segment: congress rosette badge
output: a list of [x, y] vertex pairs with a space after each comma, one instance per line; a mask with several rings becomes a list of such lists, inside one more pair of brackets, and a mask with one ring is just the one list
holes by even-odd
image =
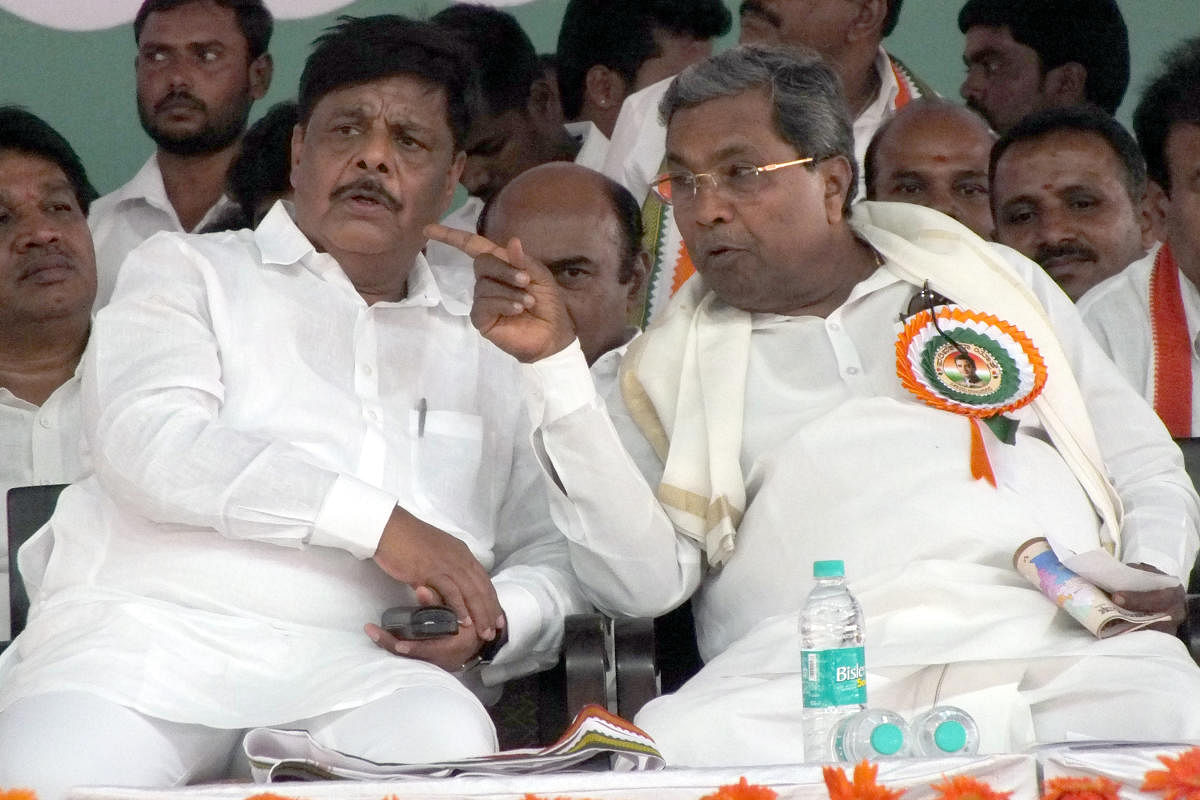
[[897, 372], [903, 386], [929, 406], [969, 417], [972, 423], [972, 475], [996, 484], [977, 423], [982, 420], [994, 430], [1002, 441], [1010, 441], [1008, 421], [1002, 415], [1027, 405], [1041, 392], [1046, 379], [1045, 364], [1031, 340], [1015, 326], [992, 315], [948, 305], [931, 306], [906, 319], [896, 343]]

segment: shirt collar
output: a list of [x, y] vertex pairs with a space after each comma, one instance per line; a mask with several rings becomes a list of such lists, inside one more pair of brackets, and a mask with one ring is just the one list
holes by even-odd
[[889, 116], [894, 110], [895, 102], [899, 94], [899, 85], [892, 67], [891, 60], [884, 48], [880, 46], [876, 55], [873, 66], [880, 80], [879, 88], [876, 97], [863, 111], [859, 116], [864, 119], [875, 120], [882, 120]]
[[[176, 212], [167, 195], [163, 178], [156, 153], [151, 155], [135, 175], [125, 184], [111, 194], [116, 206], [132, 203], [141, 202], [169, 216], [177, 230], [183, 231]], [[223, 193], [218, 200], [204, 215], [194, 230], [199, 231], [214, 220], [235, 202]]]
[[[294, 221], [294, 205], [281, 199], [270, 209], [254, 232], [255, 241], [259, 249], [263, 263], [277, 265], [298, 264], [326, 281], [332, 279], [343, 282], [353, 290], [353, 285], [333, 257], [318, 251]], [[376, 305], [415, 306], [434, 307], [440, 305], [453, 316], [464, 316], [470, 313], [470, 300], [460, 293], [456, 293], [440, 285], [424, 256], [419, 253], [409, 274], [407, 296], [400, 301], [376, 303]]]

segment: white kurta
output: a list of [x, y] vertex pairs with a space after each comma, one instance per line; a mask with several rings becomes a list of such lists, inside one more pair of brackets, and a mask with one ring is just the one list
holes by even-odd
[[511, 637], [482, 678], [491, 684], [555, 661], [564, 615], [584, 608], [561, 536], [547, 520], [544, 491], [530, 451], [516, 365], [472, 329], [463, 300], [443, 295], [423, 257], [417, 259], [404, 301], [366, 304], [332, 257], [316, 252], [279, 203], [256, 230], [203, 236], [159, 235], [128, 259], [113, 302], [98, 315], [84, 369], [83, 409], [96, 475], [66, 490], [50, 526], [55, 548], [26, 630], [0, 661], [0, 708], [20, 697], [49, 691], [85, 690], [162, 719], [229, 729], [276, 723], [361, 705], [407, 685], [459, 685], [454, 677], [431, 665], [389, 655], [368, 641], [361, 627], [405, 594], [370, 559], [395, 504], [465, 541], [493, 577]]
[[[1146, 256], [1092, 288], [1077, 302], [1080, 314], [1100, 345], [1134, 387], [1148, 402], [1153, 403], [1155, 378], [1149, 299], [1149, 283], [1158, 250], [1157, 246]], [[1176, 355], [1191, 360], [1193, 385], [1192, 436], [1200, 433], [1200, 290], [1185, 276], [1180, 274], [1180, 290], [1187, 322], [1188, 339], [1191, 343], [1190, 353]]]
[[[11, 488], [19, 486], [68, 483], [77, 479], [85, 472], [87, 459], [81, 448], [81, 423], [79, 381], [77, 374], [55, 390], [40, 407], [14, 396], [8, 389], [0, 388], [0, 573], [6, 582], [8, 577], [7, 522], [6, 492]], [[0, 597], [0, 642], [10, 638], [9, 596], [6, 587]]]
[[[97, 276], [97, 293], [94, 306], [97, 310], [104, 306], [112, 296], [121, 264], [131, 251], [155, 233], [162, 231], [185, 232], [167, 195], [156, 155], [152, 155], [131, 180], [116, 190], [97, 199], [90, 207], [88, 218], [96, 254]], [[235, 203], [223, 195], [214, 206], [208, 210], [194, 230], [201, 230]]]
[[[799, 657], [795, 616], [810, 588], [812, 561], [840, 557], [867, 615], [867, 662], [878, 684], [923, 665], [1017, 663], [999, 684], [1014, 692], [1028, 664], [1075, 654], [1117, 653], [1151, 672], [1155, 658], [1196, 685], [1183, 714], [1200, 720], [1200, 675], [1173, 637], [1151, 632], [1126, 635], [1119, 643], [1098, 643], [1013, 570], [1013, 551], [1028, 538], [1069, 529], [1098, 543], [1099, 518], [1031, 410], [1021, 411], [1016, 445], [1004, 446], [987, 435], [999, 489], [969, 477], [969, 424], [961, 417], [929, 408], [905, 391], [895, 374], [897, 318], [917, 289], [882, 269], [855, 287], [847, 301], [826, 318], [755, 315], [750, 343], [741, 461], [748, 503], [733, 556], [722, 568], [702, 575], [697, 547], [676, 535], [652, 492], [663, 469], [612, 389], [603, 400], [590, 391], [578, 357], [570, 349], [527, 369], [543, 462], [563, 487], [551, 505], [572, 542], [573, 564], [597, 604], [615, 613], [653, 615], [695, 593], [694, 603], [701, 655], [714, 661], [673, 700], [660, 700], [640, 719], [673, 757], [692, 764], [793, 760], [799, 756]], [[1197, 502], [1178, 453], [1150, 408], [1129, 387], [1089, 337], [1071, 303], [1031, 261], [999, 248], [1048, 309], [1093, 416], [1101, 450], [1127, 511], [1120, 556], [1127, 562], [1147, 562], [1183, 579], [1197, 553]], [[1030, 700], [1024, 701], [1025, 724], [994, 715], [1016, 713], [1013, 694], [964, 703], [979, 714], [996, 748], [1026, 746]], [[939, 680], [935, 675], [922, 694], [907, 684], [884, 697], [908, 701], [902, 711], [932, 705]], [[1180, 735], [1168, 722], [1160, 735]]]

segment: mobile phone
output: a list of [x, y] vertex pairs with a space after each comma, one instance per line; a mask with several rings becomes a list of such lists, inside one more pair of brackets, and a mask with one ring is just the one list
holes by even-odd
[[443, 606], [398, 606], [387, 609], [382, 616], [380, 626], [397, 638], [408, 640], [420, 640], [455, 635], [458, 631], [457, 616], [453, 609]]

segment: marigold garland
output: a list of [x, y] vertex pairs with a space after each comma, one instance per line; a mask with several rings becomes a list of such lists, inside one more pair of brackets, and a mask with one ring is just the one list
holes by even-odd
[[0, 800], [37, 800], [36, 793], [31, 789], [18, 789], [4, 790], [0, 788]]
[[934, 800], [1008, 800], [1014, 792], [998, 792], [994, 790], [985, 782], [968, 775], [956, 775], [945, 779], [942, 784], [933, 784], [931, 788], [939, 793]]
[[776, 792], [768, 787], [754, 784], [749, 784], [743, 775], [737, 784], [720, 786], [716, 792], [704, 796], [699, 800], [775, 800], [778, 796]]
[[854, 767], [853, 783], [848, 778], [841, 767], [823, 766], [823, 774], [830, 800], [895, 800], [905, 793], [905, 789], [893, 790], [876, 783], [876, 775], [879, 767], [864, 760]]
[[1147, 770], [1140, 790], [1147, 791], [1161, 792], [1165, 800], [1200, 800], [1200, 747], [1193, 747], [1174, 758], [1164, 755], [1157, 756], [1167, 770]]
[[1119, 800], [1119, 794], [1120, 784], [1101, 776], [1094, 777], [1062, 777], [1052, 779], [1046, 782], [1044, 792], [1040, 800]]

